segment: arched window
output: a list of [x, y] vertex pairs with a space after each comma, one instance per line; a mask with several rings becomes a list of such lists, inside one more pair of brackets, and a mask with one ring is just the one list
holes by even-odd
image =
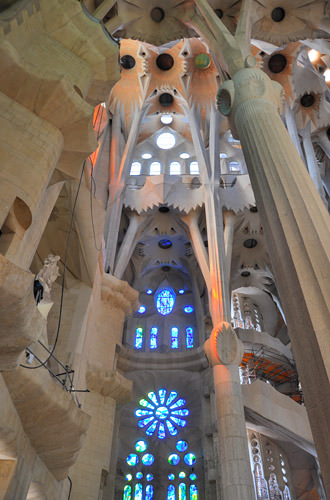
[[193, 483], [190, 487], [190, 496], [189, 500], [198, 500], [198, 490], [196, 485], [194, 484]]
[[190, 175], [199, 175], [200, 171], [199, 170], [199, 166], [197, 161], [192, 161], [190, 164]]
[[126, 485], [124, 488], [123, 496], [123, 500], [131, 500], [131, 490], [132, 490], [130, 485]]
[[140, 175], [141, 173], [141, 163], [136, 161], [135, 161], [131, 163], [130, 175]]
[[175, 294], [172, 290], [168, 288], [163, 288], [158, 294], [156, 298], [156, 307], [159, 314], [163, 315], [167, 315], [171, 313], [173, 309], [175, 302]]
[[172, 161], [170, 165], [170, 175], [180, 175], [181, 173], [181, 164], [179, 162], [175, 161]]
[[161, 173], [161, 163], [157, 161], [155, 161], [151, 163], [149, 169], [149, 174], [152, 175], [160, 175]]
[[235, 161], [231, 161], [230, 160], [229, 165], [230, 172], [239, 172], [240, 170], [240, 166], [239, 162]]
[[149, 345], [150, 349], [157, 349], [158, 345], [158, 328], [156, 327], [152, 327], [150, 331], [150, 341]]
[[187, 349], [192, 348], [194, 347], [193, 338], [193, 328], [191, 327], [186, 327], [186, 345]]
[[142, 327], [138, 327], [136, 328], [135, 339], [135, 348], [138, 349], [142, 349], [143, 345], [143, 329]]
[[180, 483], [179, 486], [179, 496], [178, 494], [179, 499], [177, 500], [187, 500], [186, 493], [186, 487], [185, 483]]
[[171, 330], [171, 348], [173, 349], [177, 349], [179, 346], [179, 329], [176, 327], [172, 327]]
[[176, 487], [172, 484], [168, 486], [167, 499], [168, 500], [176, 500], [175, 488]]
[[152, 500], [153, 498], [153, 486], [151, 485], [147, 485], [145, 489], [145, 500]]
[[135, 486], [134, 500], [143, 500], [143, 488], [141, 483], [137, 483]]

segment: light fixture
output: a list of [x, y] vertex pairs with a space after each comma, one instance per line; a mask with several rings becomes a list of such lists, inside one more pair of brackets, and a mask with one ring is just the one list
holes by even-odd
[[157, 137], [156, 142], [157, 146], [161, 149], [167, 150], [172, 148], [175, 146], [176, 140], [174, 134], [173, 134], [169, 132], [163, 132]]
[[311, 63], [316, 63], [320, 56], [320, 52], [315, 49], [310, 49], [308, 52], [308, 57]]
[[166, 124], [171, 124], [173, 121], [173, 116], [172, 116], [169, 114], [162, 114], [160, 120], [163, 124], [168, 125]]

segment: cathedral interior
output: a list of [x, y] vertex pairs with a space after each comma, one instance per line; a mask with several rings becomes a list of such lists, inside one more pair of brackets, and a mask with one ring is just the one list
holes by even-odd
[[0, 0], [0, 291], [0, 500], [327, 500], [330, 496], [330, 11], [329, 0]]

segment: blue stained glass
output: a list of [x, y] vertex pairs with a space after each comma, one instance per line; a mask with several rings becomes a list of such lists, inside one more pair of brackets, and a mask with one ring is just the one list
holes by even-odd
[[135, 450], [138, 452], [144, 452], [147, 448], [147, 443], [143, 440], [138, 440], [135, 445]]
[[159, 402], [158, 402], [156, 394], [153, 392], [149, 392], [148, 395], [149, 399], [157, 406], [159, 406]]
[[171, 481], [175, 479], [175, 475], [173, 473], [168, 475], [168, 479]]
[[176, 398], [178, 396], [177, 392], [173, 391], [171, 391], [167, 400], [166, 404], [167, 406], [171, 404]]
[[177, 454], [173, 453], [175, 454], [170, 454], [168, 458], [168, 461], [170, 465], [174, 465], [174, 466], [179, 464], [180, 460], [180, 458]]
[[169, 420], [166, 420], [166, 424], [169, 431], [172, 436], [173, 436], [177, 435], [178, 431], [177, 430]]
[[175, 486], [171, 484], [168, 486], [167, 499], [168, 500], [176, 500], [175, 487]]
[[152, 417], [149, 417], [139, 421], [138, 424], [139, 427], [142, 428], [144, 427], [152, 421], [154, 420], [154, 419], [153, 415]]
[[156, 430], [157, 424], [158, 423], [157, 420], [154, 422], [147, 428], [146, 433], [146, 434], [150, 436], [154, 434], [155, 430]]
[[134, 500], [143, 500], [143, 491], [142, 484], [138, 483], [135, 486]]
[[165, 428], [164, 423], [160, 422], [159, 424], [158, 433], [158, 438], [160, 439], [164, 439], [166, 436], [166, 432]]
[[179, 426], [181, 427], [185, 427], [186, 425], [186, 421], [178, 418], [171, 415], [170, 418], [171, 420]]
[[190, 496], [189, 500], [198, 500], [198, 490], [196, 485], [194, 484], [193, 483], [190, 487]]
[[148, 481], [152, 481], [153, 479], [153, 475], [149, 473], [149, 474], [146, 475], [146, 480]]
[[138, 327], [137, 329], [136, 327], [135, 342], [135, 348], [138, 349], [142, 349], [143, 343], [143, 329], [142, 327]]
[[187, 349], [192, 348], [194, 347], [193, 342], [193, 328], [191, 327], [187, 327], [186, 330], [186, 345]]
[[186, 485], [184, 483], [180, 483], [179, 486], [179, 500], [186, 500]]
[[167, 315], [171, 313], [173, 309], [175, 302], [175, 294], [169, 289], [164, 289], [157, 295], [156, 302], [156, 307], [158, 312], [162, 315]]
[[137, 455], [135, 454], [129, 454], [126, 459], [126, 461], [129, 466], [133, 466], [137, 465], [137, 464], [139, 460]]
[[154, 410], [154, 406], [146, 400], [145, 399], [141, 399], [139, 402], [140, 406], [149, 408], [153, 410]]
[[148, 453], [142, 456], [142, 463], [147, 466], [149, 466], [153, 464], [154, 462], [154, 456], [152, 454]]
[[176, 443], [176, 447], [179, 452], [183, 452], [187, 450], [188, 446], [188, 443], [186, 441], [180, 440]]
[[192, 306], [188, 305], [184, 307], [184, 312], [188, 314], [192, 313], [194, 310], [194, 308]]
[[184, 294], [184, 289], [179, 289], [178, 293], [180, 294]]
[[130, 485], [126, 485], [124, 488], [123, 496], [123, 500], [131, 500], [131, 487]]
[[185, 463], [190, 466], [194, 465], [196, 461], [196, 457], [193, 453], [189, 453], [185, 455], [184, 458]]
[[145, 305], [141, 305], [138, 310], [137, 312], [140, 314], [141, 314], [145, 313], [146, 309], [146, 306]]
[[146, 292], [149, 296], [150, 295], [153, 293], [153, 290], [151, 289], [147, 289]]
[[182, 398], [179, 399], [172, 405], [170, 407], [171, 410], [177, 408], [184, 406], [186, 403], [186, 401]]
[[158, 328], [156, 327], [152, 327], [150, 331], [150, 344], [149, 342], [150, 349], [157, 349], [158, 345]]
[[185, 472], [181, 471], [178, 476], [179, 476], [179, 478], [183, 479], [183, 478], [187, 477], [186, 476]]
[[141, 417], [149, 415], [153, 415], [153, 411], [148, 410], [144, 410], [138, 409], [135, 411], [135, 415], [138, 417]]
[[189, 477], [191, 481], [193, 481], [197, 479], [197, 475], [195, 473], [191, 473]]
[[156, 417], [162, 420], [167, 418], [169, 414], [169, 411], [167, 407], [163, 406], [159, 407], [158, 407], [155, 413]]
[[136, 475], [137, 480], [138, 479], [142, 479], [143, 477], [143, 473], [141, 472], [137, 472]]
[[160, 401], [161, 402], [159, 403], [163, 405], [165, 402], [167, 392], [166, 389], [160, 389], [158, 392]]
[[132, 474], [126, 474], [125, 478], [127, 481], [131, 481], [133, 477]]
[[171, 330], [171, 348], [174, 349], [178, 348], [179, 346], [178, 341], [179, 331], [177, 327], [172, 327]]
[[188, 416], [189, 414], [189, 410], [187, 409], [177, 409], [179, 410], [174, 410], [172, 411], [172, 415], [183, 416]]
[[153, 498], [153, 486], [151, 485], [147, 485], [145, 489], [145, 500], [152, 500]]

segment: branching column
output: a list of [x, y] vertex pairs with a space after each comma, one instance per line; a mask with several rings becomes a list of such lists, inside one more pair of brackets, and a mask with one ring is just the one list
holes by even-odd
[[240, 139], [265, 232], [272, 264], [286, 317], [298, 370], [301, 380], [310, 421], [327, 493], [330, 498], [330, 450], [328, 443], [330, 436], [330, 336], [329, 332], [330, 314], [330, 219], [323, 203], [283, 124], [278, 111], [280, 96], [280, 87], [270, 80], [266, 74], [254, 67], [248, 67], [250, 58], [246, 62], [246, 68], [237, 72], [230, 81], [224, 83], [218, 93], [219, 110], [230, 117], [232, 129]]

